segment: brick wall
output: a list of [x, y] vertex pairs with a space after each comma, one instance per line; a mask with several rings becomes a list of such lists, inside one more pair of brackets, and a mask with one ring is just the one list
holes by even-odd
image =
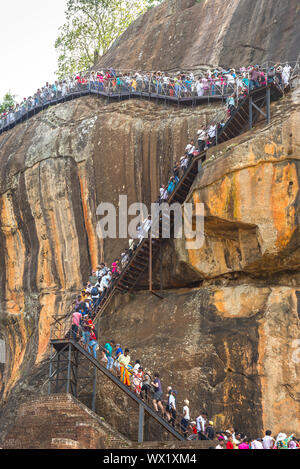
[[72, 396], [65, 394], [58, 394], [36, 399], [32, 398], [19, 407], [16, 421], [6, 438], [3, 445], [3, 449], [130, 449], [207, 449], [212, 446], [216, 446], [216, 442], [202, 442], [198, 441], [188, 442], [171, 441], [161, 442], [147, 442], [140, 444], [130, 441], [114, 430], [101, 418]]
[[4, 443], [2, 448], [9, 449], [98, 449], [129, 448], [131, 443], [115, 431], [111, 429], [107, 423], [74, 398], [73, 396], [64, 394], [65, 395], [53, 395], [37, 399], [32, 399], [20, 406], [17, 418]]

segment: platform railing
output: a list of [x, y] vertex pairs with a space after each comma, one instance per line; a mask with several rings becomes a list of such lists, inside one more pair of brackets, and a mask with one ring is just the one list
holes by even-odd
[[[88, 94], [98, 94], [108, 98], [125, 96], [130, 97], [153, 97], [162, 100], [172, 100], [182, 102], [192, 99], [194, 104], [206, 98], [223, 100], [233, 95], [237, 97], [241, 91], [249, 91], [250, 75], [246, 69], [244, 79], [240, 78], [230, 81], [226, 77], [208, 78], [202, 77], [199, 84], [199, 80], [191, 79], [185, 79], [181, 80], [175, 77], [164, 77], [162, 72], [157, 73], [141, 72], [137, 76], [135, 72], [122, 73], [118, 72], [112, 77], [108, 74], [103, 76], [96, 72], [84, 72], [76, 76], [44, 87], [33, 95], [12, 109], [7, 111], [0, 116], [0, 132], [9, 129], [18, 123], [25, 121], [44, 108]], [[298, 61], [290, 64], [292, 68], [291, 73], [291, 81], [300, 75], [300, 66]], [[270, 62], [263, 65], [262, 70], [267, 74], [271, 66], [280, 65]], [[275, 75], [274, 81], [279, 80]]]

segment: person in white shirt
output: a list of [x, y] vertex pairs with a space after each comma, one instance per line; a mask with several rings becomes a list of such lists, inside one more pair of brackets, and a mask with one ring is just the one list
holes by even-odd
[[274, 445], [275, 441], [275, 439], [271, 436], [272, 432], [269, 430], [267, 431], [266, 432], [266, 436], [264, 437], [262, 442], [263, 448], [264, 449], [269, 450], [267, 449], [272, 449]]
[[181, 421], [181, 428], [183, 432], [185, 437], [187, 437], [187, 428], [190, 422], [190, 413], [189, 406], [189, 402], [186, 398], [186, 400], [184, 400], [184, 404], [185, 404], [183, 408], [183, 417]]
[[151, 228], [152, 224], [151, 216], [149, 216], [149, 217], [145, 219], [140, 227], [138, 235], [140, 242], [145, 238], [149, 237], [148, 236], [148, 233]]
[[216, 125], [211, 124], [208, 130], [208, 135], [210, 139], [211, 139], [215, 138], [216, 134]]
[[196, 87], [197, 95], [200, 97], [204, 95], [204, 87], [202, 81], [202, 80], [203, 79], [199, 78], [196, 84]]
[[206, 133], [204, 129], [199, 129], [197, 133], [198, 137], [198, 147], [200, 152], [203, 152], [205, 145]]
[[287, 86], [289, 84], [292, 67], [287, 63], [283, 69], [282, 74], [282, 79], [285, 86]]
[[182, 156], [184, 157], [181, 157], [180, 161], [180, 165], [183, 172], [185, 172], [188, 166], [188, 164], [189, 160], [187, 156]]
[[185, 151], [189, 156], [194, 155], [192, 154], [196, 151], [195, 144], [194, 140], [191, 140], [190, 144], [188, 144], [185, 150]]
[[196, 420], [197, 429], [198, 433], [198, 440], [207, 440], [207, 438], [205, 436], [206, 421], [205, 419], [201, 414]]
[[175, 422], [177, 414], [176, 411], [176, 401], [177, 391], [173, 390], [172, 390], [169, 397], [169, 403], [168, 401], [169, 410], [170, 414], [171, 412], [171, 419], [169, 422], [174, 428], [175, 426]]
[[257, 439], [251, 442], [251, 449], [257, 450], [261, 449], [265, 449], [263, 448], [263, 444]]

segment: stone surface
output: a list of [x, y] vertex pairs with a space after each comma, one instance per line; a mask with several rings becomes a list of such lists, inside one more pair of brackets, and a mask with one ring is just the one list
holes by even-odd
[[130, 442], [123, 437], [117, 432], [112, 430], [107, 423], [70, 395], [59, 395], [29, 400], [20, 407], [15, 425], [10, 430], [3, 444], [3, 449], [97, 449], [126, 448], [130, 447]]
[[[166, 181], [173, 165], [174, 159], [181, 155], [188, 138], [194, 137], [198, 127], [210, 121], [220, 105], [215, 105], [190, 109], [164, 106], [137, 100], [110, 104], [92, 97], [87, 97], [51, 108], [0, 136], [0, 253], [2, 261], [0, 273], [0, 337], [6, 344], [6, 364], [0, 364], [0, 396], [3, 404], [8, 402], [3, 419], [9, 421], [8, 412], [14, 412], [15, 402], [31, 394], [33, 389], [31, 378], [33, 370], [37, 373], [49, 351], [50, 327], [54, 313], [65, 313], [87, 279], [90, 272], [103, 258], [110, 263], [127, 245], [127, 240], [100, 240], [96, 234], [97, 223], [96, 208], [102, 202], [112, 202], [117, 208], [119, 194], [127, 194], [129, 203], [143, 201], [149, 205], [157, 197], [160, 181]], [[13, 387], [18, 397], [8, 399], [9, 393]]]
[[[274, 431], [299, 431], [299, 362], [298, 358], [300, 278], [299, 273], [299, 132], [299, 96], [298, 91], [272, 107], [273, 122], [267, 128], [262, 121], [253, 131], [210, 151], [209, 160], [193, 186], [188, 200], [205, 204], [205, 244], [197, 251], [185, 251], [182, 242], [167, 242], [164, 250], [163, 277], [166, 296], [163, 302], [147, 293], [138, 294], [134, 299], [124, 298], [116, 310], [108, 309], [100, 322], [100, 343], [112, 338], [131, 348], [132, 359], [140, 358], [145, 366], [162, 374], [164, 385], [172, 384], [179, 392], [178, 403], [180, 410], [184, 398], [189, 397], [193, 418], [204, 408], [218, 427], [233, 425], [248, 433], [260, 434], [268, 426]], [[65, 312], [86, 279], [91, 268], [103, 257], [111, 261], [125, 246], [126, 240], [101, 243], [96, 236], [96, 207], [102, 201], [117, 202], [119, 193], [128, 193], [130, 202], [143, 200], [148, 204], [156, 198], [161, 178], [165, 180], [175, 158], [181, 155], [188, 138], [214, 114], [214, 107], [191, 109], [166, 108], [142, 101], [110, 104], [91, 98], [83, 99], [48, 110], [0, 137], [0, 249], [2, 259], [0, 301], [0, 338], [6, 341], [7, 361], [0, 369], [1, 386], [0, 433], [1, 444], [13, 427], [16, 411], [23, 400], [47, 393], [47, 361], [51, 319], [55, 312]], [[136, 412], [124, 396], [104, 380], [99, 384], [97, 410], [112, 426], [133, 440], [136, 436]], [[55, 447], [81, 447], [76, 436], [55, 435]], [[155, 428], [149, 428], [151, 438], [163, 440], [165, 436]], [[158, 280], [158, 268], [156, 264], [153, 279]]]
[[130, 26], [126, 32], [116, 41], [106, 55], [100, 59], [99, 67], [113, 67], [124, 70], [171, 70], [175, 72], [181, 69], [197, 69], [200, 65], [244, 66], [250, 63], [262, 63], [270, 60], [279, 62], [287, 60], [296, 61], [298, 57], [300, 36], [299, 25], [300, 8], [297, 0], [228, 0], [165, 0], [161, 5], [147, 13]]

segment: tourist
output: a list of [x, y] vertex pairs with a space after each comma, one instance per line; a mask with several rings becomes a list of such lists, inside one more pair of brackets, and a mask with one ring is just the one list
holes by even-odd
[[198, 136], [198, 148], [200, 153], [202, 153], [204, 150], [205, 144], [206, 134], [205, 130], [201, 129], [203, 130], [198, 130], [197, 134]]
[[91, 328], [90, 335], [90, 339], [88, 345], [88, 352], [91, 353], [91, 347], [93, 351], [93, 355], [96, 360], [97, 356], [97, 351], [99, 348], [99, 346], [97, 340], [96, 331], [92, 329]]
[[253, 439], [251, 442], [250, 449], [258, 450], [262, 449], [261, 450], [265, 449], [263, 447], [262, 440], [260, 439]]
[[283, 84], [286, 88], [288, 86], [290, 82], [290, 77], [292, 68], [287, 62], [282, 71], [282, 78]]
[[171, 414], [171, 418], [169, 421], [170, 424], [174, 427], [175, 427], [175, 423], [177, 415], [176, 408], [176, 403], [177, 391], [173, 390], [172, 389], [169, 399], [169, 409]]
[[131, 385], [129, 371], [128, 372], [128, 367], [130, 363], [130, 357], [129, 353], [130, 353], [129, 349], [126, 348], [124, 354], [120, 354], [117, 360], [120, 366], [120, 376], [122, 383], [126, 385], [128, 388]]
[[251, 440], [248, 438], [244, 438], [242, 442], [238, 447], [240, 450], [246, 450], [244, 449], [249, 450], [250, 448], [250, 444]]
[[190, 421], [190, 419], [189, 400], [185, 399], [184, 402], [183, 412], [183, 416], [181, 422], [181, 429], [186, 439], [188, 434], [187, 432], [187, 429], [189, 425]]
[[289, 449], [289, 444], [291, 440], [293, 440], [294, 437], [293, 433], [289, 438], [285, 433], [279, 433], [276, 439], [274, 448], [275, 447], [277, 449]]
[[196, 420], [198, 435], [198, 440], [207, 440], [207, 437], [205, 436], [206, 424], [206, 419], [204, 418], [204, 414], [202, 413]]
[[215, 432], [214, 428], [214, 424], [211, 420], [210, 422], [209, 420], [208, 425], [206, 428], [205, 435], [206, 435], [208, 440], [214, 440]]
[[218, 444], [215, 449], [220, 450], [220, 449], [223, 450], [225, 449], [225, 441], [223, 437], [219, 437], [218, 440]]
[[148, 393], [150, 392], [151, 388], [151, 380], [152, 380], [151, 376], [151, 372], [149, 371], [150, 370], [146, 371], [142, 379], [142, 384], [141, 393], [140, 395], [143, 401], [146, 397], [146, 401], [148, 398]]
[[89, 322], [89, 317], [86, 313], [86, 315], [84, 315], [81, 323], [82, 335], [82, 344], [85, 349], [86, 351], [87, 349], [87, 347], [90, 340], [91, 326]]
[[230, 435], [226, 443], [226, 449], [228, 450], [232, 450], [234, 449], [233, 438], [234, 440], [233, 435]]
[[[138, 396], [140, 396], [142, 388], [143, 382], [143, 369], [138, 363], [134, 368], [133, 375], [133, 379], [134, 393]], [[138, 369], [136, 368], [138, 365]]]
[[271, 436], [272, 434], [273, 433], [269, 430], [267, 430], [265, 435], [266, 435], [263, 439], [263, 448], [267, 450], [272, 449], [273, 449], [275, 443], [275, 439]]
[[73, 340], [75, 340], [76, 341], [79, 335], [79, 331], [80, 323], [81, 320], [83, 315], [83, 313], [81, 310], [78, 312], [74, 312], [72, 315], [72, 334]]
[[159, 408], [164, 416], [164, 411], [162, 403], [163, 394], [161, 382], [158, 373], [154, 373], [154, 380], [151, 384], [154, 388], [155, 390], [153, 398], [153, 405], [156, 412], [159, 413]]
[[112, 339], [111, 341], [106, 343], [104, 347], [104, 352], [106, 356], [107, 362], [107, 370], [111, 370], [113, 368], [114, 360], [112, 356], [114, 347], [115, 347], [115, 343]]

